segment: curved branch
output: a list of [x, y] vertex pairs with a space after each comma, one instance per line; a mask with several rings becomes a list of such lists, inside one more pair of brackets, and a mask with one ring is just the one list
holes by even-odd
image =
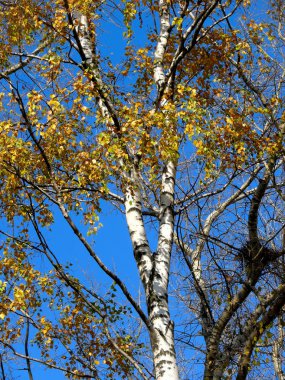
[[46, 367], [59, 370], [73, 376], [82, 378], [86, 379], [94, 379], [94, 376], [86, 374], [79, 374], [69, 370], [64, 367], [61, 367], [57, 365], [55, 365], [51, 363], [47, 363], [47, 361], [36, 358], [35, 357], [27, 356], [16, 351], [14, 347], [1, 339], [0, 338], [0, 343], [4, 346], [8, 348], [12, 351], [14, 355], [22, 359], [28, 360], [45, 365]]
[[277, 317], [285, 304], [285, 286], [283, 283], [280, 287], [275, 300], [271, 305], [269, 309], [264, 315], [262, 319], [256, 324], [251, 333], [245, 344], [243, 351], [238, 364], [238, 372], [236, 380], [245, 380], [247, 376], [249, 369], [250, 361], [253, 350], [257, 342], [261, 337], [266, 330], [266, 329]]

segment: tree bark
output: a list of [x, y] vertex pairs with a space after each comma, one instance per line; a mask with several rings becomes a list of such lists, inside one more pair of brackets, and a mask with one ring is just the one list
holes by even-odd
[[150, 339], [153, 352], [155, 374], [156, 380], [177, 380], [179, 379], [174, 346], [174, 327], [170, 317], [168, 301], [168, 286], [170, 259], [173, 239], [173, 228], [174, 222], [173, 209], [175, 174], [175, 165], [170, 161], [166, 166], [162, 179], [161, 201], [160, 212], [160, 224], [158, 245], [156, 253], [151, 253], [142, 216], [142, 209], [139, 188], [136, 188], [137, 179], [133, 171], [133, 177], [134, 187], [129, 189], [126, 194], [125, 208], [126, 210], [126, 217], [135, 257], [140, 275], [145, 291], [148, 310]]
[[152, 327], [150, 333], [153, 352], [156, 378], [158, 380], [175, 380], [179, 379], [174, 346], [174, 325], [170, 318], [168, 300], [168, 285], [170, 265], [170, 260], [173, 242], [174, 218], [173, 210], [176, 167], [175, 163], [170, 161], [166, 164], [162, 179], [162, 184], [160, 204], [160, 223], [157, 253], [153, 255], [153, 264], [148, 301], [149, 318]]

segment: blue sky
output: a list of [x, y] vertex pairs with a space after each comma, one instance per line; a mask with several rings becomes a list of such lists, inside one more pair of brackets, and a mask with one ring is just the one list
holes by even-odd
[[[136, 298], [140, 284], [134, 258], [133, 257], [131, 244], [125, 219], [123, 214], [119, 213], [115, 208], [105, 202], [101, 202], [102, 212], [100, 215], [100, 222], [104, 225], [99, 230], [97, 234], [88, 238], [97, 254], [110, 269], [114, 270], [117, 275], [126, 283], [131, 293]], [[59, 213], [55, 211], [56, 219], [55, 224], [51, 227], [51, 231], [46, 233], [47, 239], [51, 247], [57, 255], [63, 265], [67, 261], [73, 263], [72, 272], [85, 283], [92, 281], [108, 288], [111, 283], [110, 279], [103, 273], [71, 230], [65, 221]], [[126, 42], [122, 36], [124, 28], [117, 25], [111, 22], [108, 23], [108, 27], [102, 22], [100, 28], [104, 29], [104, 33], [100, 33], [101, 39], [98, 40], [98, 45], [100, 50], [104, 56], [109, 56], [114, 64], [120, 63], [123, 56], [123, 50]], [[32, 367], [34, 376], [34, 380], [41, 379], [47, 379], [51, 377], [55, 380], [62, 380], [66, 378], [60, 372], [53, 370], [48, 370], [32, 362]], [[143, 46], [146, 40], [147, 22], [145, 22], [142, 29], [135, 23], [135, 37], [132, 42], [139, 46]], [[153, 250], [155, 246], [155, 232], [152, 225], [148, 225], [147, 229], [148, 234]], [[13, 375], [20, 380], [28, 380], [28, 375], [26, 371], [15, 369]], [[84, 226], [80, 217], [76, 217], [77, 224], [81, 227], [82, 231], [86, 233], [86, 227]], [[192, 153], [192, 147], [186, 146], [185, 149], [188, 154]], [[122, 23], [118, 16], [118, 24]]]

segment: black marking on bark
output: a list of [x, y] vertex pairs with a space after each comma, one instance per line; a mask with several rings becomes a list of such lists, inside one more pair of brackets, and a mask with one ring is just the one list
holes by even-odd
[[167, 195], [166, 194], [172, 197], [170, 198], [173, 198], [173, 192], [167, 191], [168, 190], [164, 190], [160, 193], [163, 195]]
[[134, 254], [136, 261], [141, 261], [142, 256], [148, 254], [148, 248], [149, 248], [147, 243], [136, 244], [135, 242], [134, 247]]
[[165, 314], [161, 313], [155, 314], [155, 315], [150, 317], [149, 320], [152, 322], [156, 320], [162, 319], [166, 319], [169, 320], [169, 314], [167, 311]]
[[127, 212], [129, 213], [134, 211], [140, 214], [141, 214], [141, 207], [139, 206], [133, 206], [129, 208]]
[[[154, 358], [156, 359], [162, 356], [168, 355], [170, 356], [174, 356], [174, 348], [172, 349], [171, 347], [171, 350], [165, 350], [161, 349], [157, 354], [155, 354]], [[165, 359], [162, 360], [157, 363], [161, 363], [164, 362]]]
[[161, 260], [156, 260], [156, 264], [157, 263], [161, 264], [162, 263], [167, 266], [168, 266], [168, 260], [160, 259]]

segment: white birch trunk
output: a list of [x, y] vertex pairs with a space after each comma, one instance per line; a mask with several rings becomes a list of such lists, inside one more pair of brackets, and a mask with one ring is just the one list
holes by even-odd
[[[154, 357], [155, 375], [157, 380], [178, 380], [179, 378], [174, 345], [174, 325], [170, 318], [168, 299], [168, 286], [171, 254], [173, 242], [174, 222], [174, 215], [173, 211], [174, 199], [174, 192], [176, 172], [176, 163], [169, 161], [165, 163], [164, 172], [162, 176], [162, 180], [160, 200], [160, 224], [157, 251], [153, 258], [153, 266], [151, 280], [147, 302], [148, 304], [149, 318], [151, 325], [151, 341]], [[165, 0], [159, 0], [160, 26], [160, 31], [154, 56], [154, 80], [159, 91], [165, 82], [165, 74], [163, 64], [171, 27], [170, 25], [169, 2]]]
[[163, 68], [163, 61], [166, 49], [169, 36], [170, 26], [169, 3], [167, 0], [159, 0], [160, 18], [160, 33], [158, 37], [158, 41], [154, 55], [154, 80], [159, 90], [164, 83], [165, 81], [165, 74]]
[[165, 171], [162, 177], [161, 202], [160, 207], [160, 222], [159, 237], [157, 253], [154, 255], [152, 275], [148, 300], [149, 317], [152, 328], [151, 333], [151, 340], [154, 357], [155, 373], [157, 380], [166, 380], [170, 379], [175, 380], [179, 379], [174, 346], [174, 325], [170, 318], [168, 300], [168, 285], [171, 253], [173, 240], [174, 217], [173, 214], [174, 192], [176, 169], [174, 162], [170, 162], [165, 166]]
[[140, 275], [146, 294], [148, 293], [148, 286], [150, 278], [152, 271], [153, 264], [152, 262], [153, 260], [145, 230], [145, 228], [142, 216], [142, 210], [140, 193], [139, 189], [129, 187], [126, 191], [125, 202], [126, 218], [130, 236], [132, 242], [133, 250], [136, 261]]

